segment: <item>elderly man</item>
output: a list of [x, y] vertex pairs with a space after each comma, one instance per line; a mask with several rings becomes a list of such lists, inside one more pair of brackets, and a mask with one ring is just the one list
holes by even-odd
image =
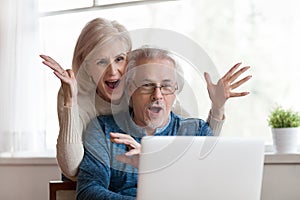
[[173, 104], [177, 93], [181, 91], [182, 85], [179, 67], [169, 53], [164, 50], [152, 48], [142, 48], [134, 51], [129, 54], [127, 68], [125, 96], [130, 108], [123, 112], [114, 115], [104, 116], [99, 116], [89, 124], [84, 140], [85, 154], [81, 164], [78, 177], [77, 194], [77, 199], [115, 199], [119, 200], [124, 199], [135, 199], [136, 194], [138, 169], [129, 164], [127, 160], [123, 160], [122, 154], [129, 157], [139, 153], [140, 143], [142, 137], [146, 135], [164, 136], [169, 135], [186, 135], [209, 136], [214, 135], [207, 123], [200, 119], [184, 119], [174, 114], [171, 110]]

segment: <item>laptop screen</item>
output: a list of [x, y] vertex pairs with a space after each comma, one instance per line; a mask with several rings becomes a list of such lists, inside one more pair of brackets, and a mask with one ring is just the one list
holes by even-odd
[[214, 199], [247, 200], [259, 200], [261, 190], [264, 155], [264, 144], [263, 140], [257, 139], [248, 139], [220, 137], [174, 136], [150, 136], [142, 138], [142, 152], [140, 158], [137, 200], [182, 199], [196, 200], [201, 199], [210, 200]]

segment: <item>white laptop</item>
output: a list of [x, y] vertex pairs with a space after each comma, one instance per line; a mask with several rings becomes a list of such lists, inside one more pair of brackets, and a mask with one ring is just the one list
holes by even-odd
[[168, 136], [150, 136], [142, 138], [142, 151], [140, 159], [137, 195], [137, 200], [172, 200], [259, 200], [261, 191], [264, 156], [264, 144], [263, 140], [257, 139], [247, 139], [223, 137]]

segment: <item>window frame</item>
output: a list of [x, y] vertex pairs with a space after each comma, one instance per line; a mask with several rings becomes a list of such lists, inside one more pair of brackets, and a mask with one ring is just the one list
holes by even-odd
[[[98, 5], [94, 2], [97, 2], [94, 0], [93, 3], [94, 1], [93, 5], [89, 7], [83, 7], [74, 9], [60, 10], [55, 11], [47, 12], [40, 13], [40, 17], [56, 16], [58, 15], [75, 13], [80, 12], [86, 12], [93, 11], [101, 9], [107, 9], [118, 8], [126, 6], [132, 6], [146, 4], [158, 3], [168, 1], [179, 1], [177, 0], [159, 0], [161, 1], [153, 0], [133, 1], [128, 1], [120, 3], [116, 3], [104, 5]], [[268, 153], [273, 152], [272, 149], [272, 144], [265, 144], [265, 152]]]

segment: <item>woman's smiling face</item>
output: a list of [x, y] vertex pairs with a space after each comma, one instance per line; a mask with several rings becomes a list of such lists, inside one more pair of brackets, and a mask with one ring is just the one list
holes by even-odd
[[[126, 56], [127, 52], [126, 45], [123, 44], [121, 40], [111, 40], [102, 45], [98, 47], [94, 50], [89, 63], [90, 66], [89, 73], [92, 77], [95, 83], [97, 83], [97, 94], [106, 101], [111, 102], [113, 97], [114, 100], [120, 98], [121, 94], [117, 94], [114, 91], [121, 85], [119, 85], [121, 78], [125, 72], [126, 68]], [[118, 91], [122, 92], [122, 89], [118, 89]]]

